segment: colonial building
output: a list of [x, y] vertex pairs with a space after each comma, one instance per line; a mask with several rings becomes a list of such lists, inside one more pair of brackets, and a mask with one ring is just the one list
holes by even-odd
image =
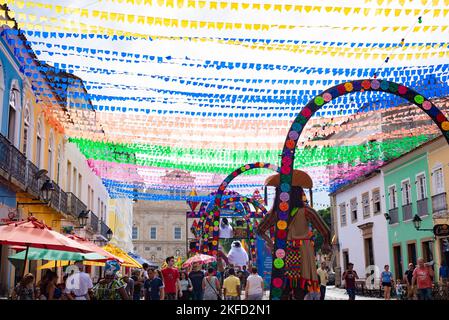
[[334, 240], [338, 249], [338, 261], [343, 272], [347, 267], [348, 262], [354, 263], [354, 270], [356, 270], [360, 277], [365, 277], [373, 272], [379, 276], [385, 264], [389, 264], [389, 255], [387, 223], [384, 216], [385, 211], [383, 178], [379, 169], [369, 174], [359, 178], [330, 194], [332, 204], [334, 233], [336, 236]]
[[431, 208], [429, 181], [429, 170], [427, 154], [432, 147], [429, 142], [382, 166], [382, 173], [384, 177], [384, 188], [386, 204], [386, 217], [389, 223], [388, 228], [389, 247], [391, 267], [391, 271], [394, 275], [396, 279], [402, 279], [403, 275], [407, 268], [408, 263], [412, 263], [416, 264], [418, 257], [423, 257], [426, 262], [434, 261], [434, 234], [430, 231], [417, 231], [414, 225], [413, 220], [415, 215], [419, 216], [422, 221], [422, 228], [429, 229], [433, 227]]
[[[74, 76], [41, 63], [35, 56], [24, 35], [18, 32], [15, 24], [1, 25], [0, 48], [0, 217], [2, 223], [12, 219], [25, 219], [31, 215], [43, 221], [54, 230], [60, 232], [75, 232], [91, 240], [106, 242], [107, 222], [106, 214], [109, 196], [100, 178], [96, 176], [89, 167], [86, 159], [75, 146], [67, 140], [60, 115], [69, 116], [70, 111], [66, 109], [69, 97], [66, 93], [71, 87], [70, 82], [79, 91], [81, 80]], [[23, 262], [11, 263], [6, 258], [15, 252], [9, 246], [2, 246], [0, 261], [0, 295], [7, 293], [13, 286], [24, 267]], [[36, 276], [38, 282], [42, 273], [38, 269], [42, 261], [31, 261], [26, 268]], [[79, 226], [79, 219], [81, 212], [89, 217], [87, 226]], [[2, 6], [5, 10], [2, 19], [9, 21], [7, 8]], [[64, 90], [54, 84], [66, 83]], [[56, 76], [58, 81], [48, 80]], [[44, 185], [47, 191], [51, 191], [44, 194]]]
[[161, 179], [162, 184], [169, 185], [174, 185], [177, 181], [186, 187], [185, 189], [180, 188], [168, 192], [173, 199], [168, 201], [139, 201], [134, 204], [132, 233], [133, 239], [134, 252], [148, 260], [157, 264], [161, 265], [168, 256], [178, 256], [185, 257], [188, 250], [187, 233], [186, 214], [190, 207], [182, 197], [191, 191], [189, 189], [193, 185], [194, 177], [187, 172], [180, 170], [175, 170], [167, 173]]
[[[440, 137], [430, 144], [430, 149], [428, 153], [428, 161], [430, 177], [430, 193], [432, 205], [432, 216], [434, 221], [434, 225], [443, 224], [449, 224], [448, 197], [447, 197], [449, 190], [449, 146], [444, 138]], [[449, 238], [446, 236], [441, 237], [436, 237], [435, 250], [436, 260], [438, 265], [445, 263], [449, 266], [449, 249], [448, 242]]]

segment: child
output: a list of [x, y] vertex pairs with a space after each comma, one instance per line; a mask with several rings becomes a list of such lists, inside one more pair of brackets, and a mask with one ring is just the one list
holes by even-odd
[[398, 301], [399, 300], [403, 300], [404, 294], [404, 289], [400, 281], [401, 280], [397, 280], [396, 291]]

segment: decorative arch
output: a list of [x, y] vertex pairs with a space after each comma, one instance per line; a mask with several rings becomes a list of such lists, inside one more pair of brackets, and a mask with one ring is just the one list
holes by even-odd
[[[241, 166], [235, 170], [225, 178], [217, 190], [213, 203], [213, 208], [208, 207], [206, 210], [206, 215], [209, 220], [213, 222], [212, 231], [212, 236], [213, 240], [211, 250], [211, 255], [216, 255], [218, 251], [219, 227], [220, 211], [222, 199], [223, 194], [230, 182], [238, 176], [244, 172], [255, 169], [268, 169], [279, 173], [279, 167], [273, 164], [261, 162], [256, 162]], [[204, 237], [206, 239], [210, 238], [210, 233], [206, 233]]]
[[416, 105], [428, 115], [442, 131], [443, 135], [449, 143], [449, 122], [446, 117], [433, 103], [417, 92], [405, 86], [390, 81], [374, 79], [364, 79], [347, 82], [327, 89], [310, 101], [306, 105], [295, 119], [287, 135], [282, 152], [282, 156], [280, 172], [280, 187], [281, 191], [277, 197], [278, 206], [274, 209], [280, 222], [285, 220], [285, 223], [277, 223], [275, 227], [275, 234], [284, 237], [282, 238], [276, 236], [273, 252], [273, 258], [270, 299], [277, 300], [281, 297], [283, 284], [285, 279], [285, 247], [286, 245], [285, 232], [278, 233], [278, 231], [286, 228], [288, 216], [291, 210], [289, 201], [290, 197], [295, 152], [298, 140], [305, 126], [314, 113], [326, 104], [336, 98], [350, 93], [374, 91], [389, 93], [403, 98]]

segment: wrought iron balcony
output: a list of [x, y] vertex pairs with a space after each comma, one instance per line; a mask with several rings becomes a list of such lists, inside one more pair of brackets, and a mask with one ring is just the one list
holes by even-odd
[[417, 205], [418, 213], [417, 211], [418, 216], [425, 216], [429, 214], [428, 209], [428, 198], [425, 198], [417, 201]]
[[100, 232], [103, 237], [107, 239], [107, 233], [109, 230], [110, 229], [107, 224], [103, 221], [101, 221], [100, 223], [101, 229], [100, 227]]
[[87, 210], [87, 206], [78, 198], [72, 193], [70, 192], [68, 193], [67, 194], [67, 199], [68, 213], [74, 217], [77, 219], [82, 210], [86, 211]]
[[436, 217], [443, 217], [448, 216], [448, 208], [447, 203], [446, 192], [445, 192], [432, 196], [432, 204], [433, 216]]
[[90, 214], [89, 220], [90, 218], [90, 226], [92, 230], [94, 233], [98, 233], [99, 227], [99, 220], [97, 216], [92, 212]]
[[399, 222], [398, 217], [398, 208], [394, 208], [389, 210], [389, 214], [390, 218], [391, 218], [389, 223], [392, 224], [394, 224]]
[[0, 134], [0, 167], [1, 171], [0, 173], [5, 179], [9, 181], [15, 186], [22, 190], [26, 188], [26, 168], [27, 160], [25, 156], [8, 141], [4, 136]]
[[[4, 179], [8, 180], [17, 192], [25, 192], [31, 195], [32, 198], [36, 199], [40, 199], [40, 191], [42, 186], [46, 180], [50, 180], [49, 176], [43, 176], [36, 180], [36, 175], [39, 170], [39, 168], [26, 158], [27, 157], [11, 144], [4, 136], [0, 134], [0, 174]], [[49, 205], [56, 210], [63, 213], [68, 213], [67, 206], [67, 195], [54, 181], [53, 183], [54, 190], [53, 190]]]
[[412, 204], [410, 203], [402, 206], [403, 221], [405, 221], [412, 220], [413, 216]]

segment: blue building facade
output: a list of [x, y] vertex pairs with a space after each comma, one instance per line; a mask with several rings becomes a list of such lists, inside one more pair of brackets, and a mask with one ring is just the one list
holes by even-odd
[[[0, 137], [0, 217], [1, 221], [8, 219], [11, 212], [16, 214], [16, 193], [13, 189], [8, 177], [8, 173], [4, 170], [11, 161], [10, 151], [12, 146], [19, 149], [20, 141], [23, 98], [23, 77], [20, 71], [20, 65], [13, 53], [8, 45], [8, 40], [3, 30], [7, 27], [2, 27], [0, 38]], [[10, 280], [9, 276], [10, 268], [7, 258], [9, 252], [6, 246], [0, 246], [0, 282], [2, 285], [0, 291], [5, 291], [6, 286], [10, 286]]]

